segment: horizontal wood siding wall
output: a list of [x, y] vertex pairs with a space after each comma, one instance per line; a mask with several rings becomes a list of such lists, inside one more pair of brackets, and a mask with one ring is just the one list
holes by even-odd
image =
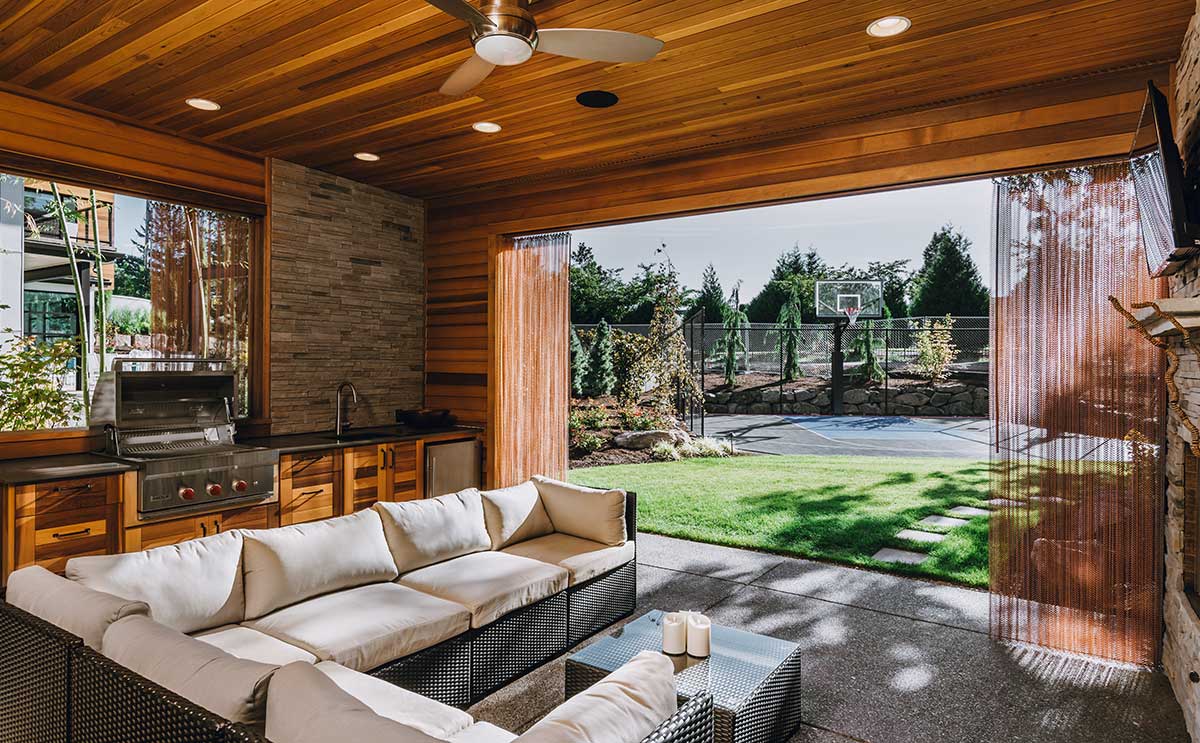
[[497, 235], [531, 233], [775, 203], [979, 176], [1126, 154], [1143, 103], [1145, 81], [1153, 77], [1162, 87], [1170, 84], [1170, 70], [1166, 66], [1091, 77], [875, 118], [813, 128], [781, 142], [748, 142], [735, 149], [684, 154], [671, 159], [579, 174], [567, 179], [522, 183], [500, 192], [484, 189], [430, 202], [426, 256], [427, 300], [426, 405], [452, 409], [462, 420], [489, 424], [489, 437], [504, 436], [503, 421], [489, 421], [489, 249]]
[[17, 173], [104, 187], [125, 193], [247, 213], [263, 213], [267, 202], [265, 159], [172, 135], [161, 131], [108, 117], [80, 108], [61, 105], [0, 87], [0, 172], [9, 169]]

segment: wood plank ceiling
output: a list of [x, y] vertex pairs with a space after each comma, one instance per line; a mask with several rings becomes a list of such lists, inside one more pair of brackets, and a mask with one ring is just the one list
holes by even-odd
[[[470, 93], [453, 99], [437, 94], [438, 85], [471, 53], [464, 25], [417, 0], [66, 0], [0, 0], [0, 82], [56, 99], [75, 102], [205, 140], [309, 165], [414, 196], [431, 197], [663, 157], [746, 140], [783, 138], [799, 130], [1100, 71], [1175, 59], [1195, 0], [664, 0], [542, 0], [530, 6], [541, 26], [610, 28], [653, 35], [666, 41], [664, 51], [651, 63], [620, 65], [582, 62], [543, 54], [516, 68], [501, 68]], [[895, 39], [874, 39], [863, 32], [870, 20], [897, 12], [912, 18], [913, 30]], [[607, 110], [584, 109], [573, 100], [578, 91], [600, 88], [618, 93], [622, 103]], [[207, 114], [184, 106], [185, 97], [210, 97], [224, 108]], [[505, 129], [494, 136], [476, 133], [469, 124], [482, 120], [500, 122]], [[365, 150], [382, 155], [378, 163], [359, 163], [351, 154]]]

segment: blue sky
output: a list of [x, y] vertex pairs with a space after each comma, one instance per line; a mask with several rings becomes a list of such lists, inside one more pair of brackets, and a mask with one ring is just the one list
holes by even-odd
[[656, 261], [655, 252], [665, 241], [670, 257], [686, 286], [699, 288], [704, 267], [712, 261], [727, 294], [736, 280], [741, 280], [743, 302], [754, 296], [768, 280], [777, 257], [796, 243], [806, 250], [811, 244], [828, 263], [864, 266], [871, 260], [886, 261], [909, 258], [913, 269], [919, 268], [921, 253], [933, 232], [949, 221], [973, 242], [972, 254], [987, 285], [991, 283], [989, 264], [992, 215], [992, 183], [985, 180], [868, 194], [575, 231], [572, 240], [590, 245], [603, 266], [625, 268], [624, 276], [631, 276], [639, 263]]

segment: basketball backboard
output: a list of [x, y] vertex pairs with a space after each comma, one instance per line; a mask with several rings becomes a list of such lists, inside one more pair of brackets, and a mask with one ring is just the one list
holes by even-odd
[[881, 281], [845, 280], [820, 280], [815, 283], [816, 314], [818, 318], [837, 318], [846, 319], [850, 313], [863, 318], [878, 318], [883, 316], [883, 287]]

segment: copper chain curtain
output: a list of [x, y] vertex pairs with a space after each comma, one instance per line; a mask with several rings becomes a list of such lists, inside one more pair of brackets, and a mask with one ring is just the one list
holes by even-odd
[[495, 258], [494, 348], [495, 352], [493, 399], [496, 431], [492, 461], [495, 486], [513, 485], [537, 473], [557, 478], [565, 477], [568, 464], [569, 343], [569, 264], [571, 240], [569, 232], [504, 240]]
[[999, 179], [996, 186], [995, 272], [991, 315], [993, 428], [990, 541], [991, 627], [992, 636], [1149, 666], [1158, 660], [1161, 602], [1164, 408], [1161, 353], [1130, 328], [1108, 300], [1112, 294], [1126, 307], [1162, 296], [1164, 282], [1150, 278], [1144, 261], [1128, 164], [1119, 162]]

